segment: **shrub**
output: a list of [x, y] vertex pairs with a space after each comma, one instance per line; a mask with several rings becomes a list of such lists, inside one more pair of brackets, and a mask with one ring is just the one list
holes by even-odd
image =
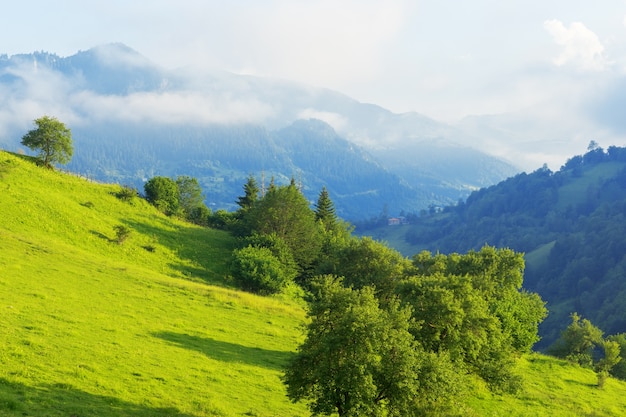
[[265, 247], [260, 247], [248, 246], [241, 249], [237, 249], [233, 251], [233, 258], [231, 266], [231, 271], [235, 279], [242, 289], [261, 294], [273, 294], [281, 291], [285, 286], [289, 280], [289, 276], [280, 260], [274, 256], [271, 250]]
[[115, 225], [114, 228], [116, 234], [116, 238], [115, 241], [120, 245], [125, 242], [130, 235], [131, 233], [131, 229], [123, 225]]
[[131, 201], [134, 197], [138, 196], [138, 192], [137, 189], [126, 185], [125, 185], [121, 187], [121, 189], [116, 193], [116, 197], [121, 200], [127, 202]]

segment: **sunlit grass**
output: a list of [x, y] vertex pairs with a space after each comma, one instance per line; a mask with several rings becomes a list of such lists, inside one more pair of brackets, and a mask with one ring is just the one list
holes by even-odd
[[[304, 317], [301, 306], [271, 298], [263, 298], [229, 289], [226, 274], [229, 254], [234, 242], [227, 233], [200, 228], [166, 218], [139, 198], [128, 204], [115, 198], [119, 186], [88, 183], [81, 179], [41, 169], [8, 154], [0, 153], [2, 165], [0, 212], [0, 333], [3, 337], [0, 352], [0, 415], [65, 416], [124, 416], [187, 415], [191, 416], [278, 415], [304, 415], [304, 407], [287, 402], [280, 378], [281, 368], [301, 338], [298, 328]], [[126, 243], [116, 244], [114, 225], [123, 224], [133, 230]]]
[[[290, 404], [280, 379], [283, 366], [302, 339], [301, 325], [305, 319], [303, 306], [287, 295], [271, 298], [257, 296], [232, 289], [227, 278], [229, 255], [235, 242], [227, 233], [201, 228], [167, 218], [139, 198], [129, 203], [117, 199], [117, 185], [94, 184], [71, 176], [38, 168], [24, 158], [0, 151], [0, 416], [105, 416], [309, 416], [303, 404]], [[592, 372], [546, 356], [533, 355], [520, 359], [519, 370], [525, 379], [523, 392], [516, 396], [493, 394], [477, 381], [462, 413], [469, 416], [621, 416], [626, 408], [626, 384], [610, 379], [601, 391]], [[128, 240], [121, 244], [115, 242], [115, 225], [124, 225], [132, 230]]]

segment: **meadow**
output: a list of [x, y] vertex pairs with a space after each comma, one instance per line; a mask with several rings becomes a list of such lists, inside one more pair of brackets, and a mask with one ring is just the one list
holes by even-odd
[[[304, 404], [290, 404], [281, 381], [282, 369], [303, 337], [301, 327], [305, 320], [305, 308], [299, 296], [260, 297], [236, 290], [228, 276], [228, 261], [235, 241], [228, 233], [187, 224], [164, 216], [138, 196], [127, 202], [118, 198], [120, 185], [94, 183], [71, 175], [39, 168], [28, 158], [0, 151], [0, 378], [0, 416], [107, 416], [309, 416]], [[622, 416], [626, 409], [626, 384], [610, 378], [604, 389], [598, 389], [594, 372], [536, 353], [519, 359], [518, 370], [525, 378], [523, 391], [515, 396], [493, 394], [477, 381], [472, 393], [459, 404], [464, 416]], [[115, 227], [121, 225], [131, 231], [127, 241], [117, 243]]]

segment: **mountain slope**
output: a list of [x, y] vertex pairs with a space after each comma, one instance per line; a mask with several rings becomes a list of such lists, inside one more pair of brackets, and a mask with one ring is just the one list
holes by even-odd
[[[355, 220], [378, 216], [385, 208], [391, 213], [420, 210], [433, 205], [449, 204], [467, 196], [471, 190], [497, 182], [519, 171], [510, 164], [460, 143], [472, 143], [470, 138], [459, 130], [416, 113], [396, 114], [375, 105], [361, 103], [337, 92], [288, 82], [216, 71], [199, 73], [190, 69], [166, 70], [160, 68], [122, 43], [98, 46], [66, 58], [43, 52], [12, 56], [0, 56], [0, 121], [0, 142], [9, 150], [19, 150], [19, 139], [30, 127], [29, 122], [45, 113], [58, 117], [73, 130], [76, 148], [70, 168], [102, 181], [132, 184], [140, 188], [147, 175], [190, 175], [190, 165], [205, 187], [208, 205], [228, 209], [249, 174], [288, 178], [299, 172], [308, 173], [309, 158], [315, 160], [330, 159], [339, 152], [339, 160], [356, 162], [335, 167], [335, 171], [342, 170], [343, 176], [314, 174], [301, 177], [304, 183], [310, 182], [311, 198], [315, 199], [317, 184], [323, 183], [330, 189], [344, 190], [334, 195], [339, 209], [348, 219]], [[297, 156], [298, 163], [272, 138], [284, 135], [295, 121], [319, 119], [331, 125], [337, 135], [361, 150], [355, 152], [349, 147], [319, 148], [313, 145], [309, 154]], [[342, 178], [360, 176], [378, 179], [376, 188], [389, 191], [376, 193], [372, 187], [350, 188]], [[351, 206], [345, 195], [368, 196]], [[325, 140], [310, 134], [306, 139], [317, 142]], [[227, 180], [221, 171], [228, 171]]]
[[473, 193], [463, 204], [445, 209], [442, 213], [418, 219], [405, 233], [404, 238], [412, 244], [414, 253], [422, 249], [447, 253], [477, 249], [486, 244], [509, 248], [527, 253], [525, 287], [540, 294], [548, 303], [551, 314], [540, 327], [540, 333], [544, 338], [540, 346], [544, 347], [558, 337], [559, 331], [567, 326], [570, 314], [575, 311], [587, 318], [609, 334], [626, 332], [626, 322], [623, 317], [626, 297], [626, 285], [621, 277], [626, 269], [624, 254], [626, 250], [626, 148], [610, 147], [606, 152], [600, 148], [590, 150], [586, 155], [573, 157], [556, 174], [544, 168], [529, 174], [520, 174], [499, 184]]
[[[289, 404], [280, 380], [281, 368], [302, 338], [303, 309], [292, 301], [259, 297], [226, 288], [224, 276], [233, 239], [225, 233], [181, 223], [165, 217], [140, 199], [125, 203], [115, 196], [120, 186], [92, 183], [80, 178], [36, 167], [29, 159], [0, 151], [0, 294], [2, 349], [0, 356], [0, 416], [62, 417], [73, 416], [93, 417], [222, 416], [309, 416], [303, 404]], [[584, 415], [619, 416], [626, 407], [625, 383], [609, 378], [604, 389], [596, 389], [594, 372], [542, 355], [532, 354], [519, 360], [518, 369], [525, 377], [523, 392], [517, 396], [492, 394], [478, 380], [469, 397], [459, 402], [463, 415], [560, 416]], [[115, 242], [115, 225], [124, 225], [132, 229], [129, 239], [120, 245]]]
[[[304, 407], [287, 403], [279, 371], [299, 340], [298, 327], [304, 316], [300, 307], [223, 288], [233, 238], [223, 232], [195, 227], [165, 218], [140, 198], [126, 204], [114, 196], [119, 186], [92, 184], [82, 179], [45, 170], [0, 151], [0, 254], [0, 282], [2, 350], [0, 357], [0, 415], [61, 416], [166, 416], [305, 415]], [[122, 245], [115, 243], [115, 225], [125, 225], [132, 233]]]

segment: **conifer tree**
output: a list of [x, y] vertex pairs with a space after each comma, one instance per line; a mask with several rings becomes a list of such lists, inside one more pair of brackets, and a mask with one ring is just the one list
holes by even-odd
[[333, 203], [330, 198], [326, 187], [323, 187], [319, 195], [316, 205], [315, 213], [315, 217], [317, 221], [321, 221], [327, 231], [332, 229], [336, 226], [337, 222], [337, 217], [335, 208]]
[[244, 210], [251, 208], [254, 203], [258, 200], [259, 191], [260, 191], [257, 183], [254, 177], [250, 175], [244, 187], [244, 195], [239, 197], [236, 203]]

